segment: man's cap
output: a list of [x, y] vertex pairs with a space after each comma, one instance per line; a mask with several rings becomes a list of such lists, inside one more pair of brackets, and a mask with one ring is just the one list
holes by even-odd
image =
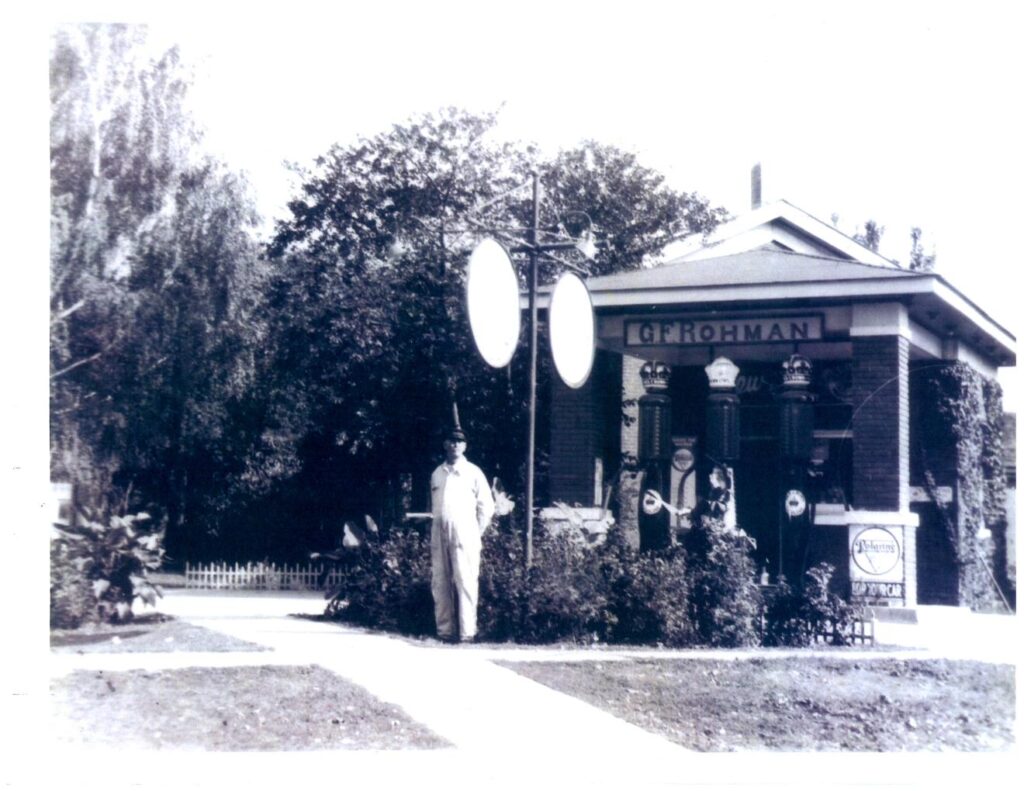
[[461, 427], [457, 425], [453, 426], [445, 433], [444, 438], [446, 440], [461, 441], [465, 442], [467, 438], [465, 433]]

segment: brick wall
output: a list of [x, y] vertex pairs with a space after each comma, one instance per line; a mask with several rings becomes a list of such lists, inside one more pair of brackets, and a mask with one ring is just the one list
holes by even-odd
[[851, 398], [854, 407], [853, 426], [853, 500], [856, 508], [870, 510], [906, 510], [909, 506], [909, 383], [908, 379], [909, 341], [901, 336], [853, 338], [853, 368]]

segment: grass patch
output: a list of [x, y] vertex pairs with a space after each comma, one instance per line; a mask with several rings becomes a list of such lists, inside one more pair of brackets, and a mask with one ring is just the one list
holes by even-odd
[[50, 649], [56, 653], [92, 654], [97, 653], [160, 653], [180, 651], [224, 652], [237, 651], [264, 651], [265, 647], [187, 623], [159, 613], [137, 616], [130, 622], [122, 624], [111, 624], [105, 623], [87, 624], [77, 629], [53, 629], [50, 633]]
[[726, 661], [706, 660], [637, 660], [601, 663], [501, 663], [523, 675], [573, 696], [690, 749], [702, 751], [759, 750], [802, 751], [908, 751], [931, 750], [984, 751], [1009, 749], [1014, 743], [1015, 697], [1015, 669], [1011, 666], [952, 660], [836, 659], [809, 657]]
[[78, 671], [51, 683], [51, 698], [58, 739], [65, 743], [127, 747], [246, 751], [276, 751], [332, 749], [435, 749], [449, 745], [396, 707], [381, 702], [361, 688], [318, 666], [276, 666], [266, 667], [194, 668], [167, 671]]

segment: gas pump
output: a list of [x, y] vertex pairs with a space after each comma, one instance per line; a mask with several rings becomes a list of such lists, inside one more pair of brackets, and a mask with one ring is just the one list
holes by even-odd
[[809, 391], [812, 368], [810, 361], [801, 355], [795, 354], [782, 364], [784, 381], [777, 397], [779, 412], [779, 443], [781, 467], [780, 483], [779, 556], [776, 574], [785, 577], [791, 585], [800, 586], [802, 581], [813, 513], [811, 492], [812, 484], [810, 469], [813, 447], [814, 409], [814, 396]]
[[721, 493], [723, 517], [726, 528], [732, 530], [736, 528], [736, 499], [734, 465], [740, 457], [740, 399], [735, 386], [740, 369], [731, 360], [720, 356], [704, 368], [711, 388], [706, 403], [706, 454], [711, 460], [713, 465], [720, 468], [718, 475], [725, 486], [725, 491]]
[[667, 394], [671, 372], [669, 365], [656, 361], [648, 361], [641, 367], [640, 374], [646, 393], [638, 399], [638, 463], [642, 473], [638, 515], [641, 551], [662, 549], [670, 546], [672, 514], [665, 504], [671, 502], [670, 483], [670, 466], [674, 450], [671, 435], [671, 399]]

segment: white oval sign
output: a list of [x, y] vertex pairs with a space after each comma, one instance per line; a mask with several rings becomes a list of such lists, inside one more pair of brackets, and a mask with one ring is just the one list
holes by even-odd
[[504, 367], [510, 362], [518, 344], [520, 329], [519, 284], [509, 255], [501, 245], [492, 239], [484, 239], [474, 250], [467, 266], [467, 304], [469, 320], [474, 340], [481, 355], [488, 364], [497, 368]]
[[563, 381], [571, 388], [578, 388], [586, 382], [592, 367], [595, 349], [595, 326], [593, 308], [589, 292], [581, 279], [572, 273], [564, 273], [557, 282], [552, 293], [549, 311], [551, 349], [556, 368]]

